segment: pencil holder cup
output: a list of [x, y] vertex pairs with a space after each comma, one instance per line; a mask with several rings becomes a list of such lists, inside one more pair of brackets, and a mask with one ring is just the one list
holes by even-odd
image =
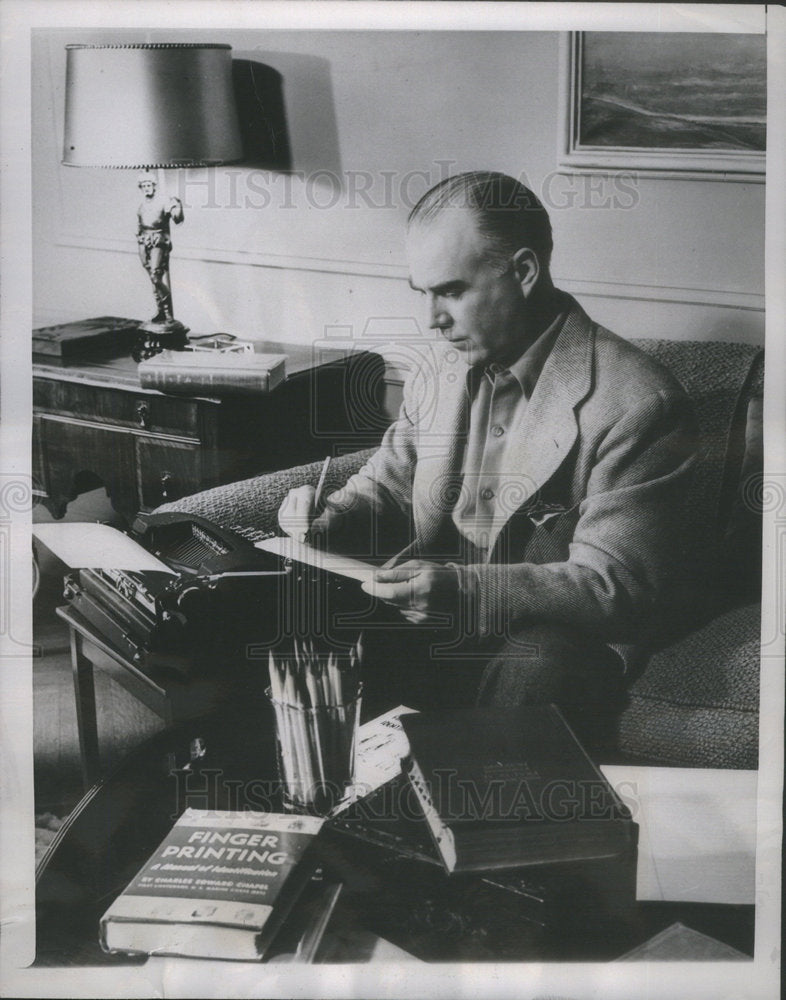
[[268, 687], [267, 692], [275, 713], [277, 763], [282, 789], [284, 811], [326, 816], [348, 795], [354, 783], [356, 746], [361, 704], [361, 687], [354, 699], [344, 704], [328, 704], [315, 707], [306, 707], [275, 698]]

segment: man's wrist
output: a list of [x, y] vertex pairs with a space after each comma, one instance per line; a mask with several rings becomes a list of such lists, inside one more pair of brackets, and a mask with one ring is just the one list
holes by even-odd
[[474, 602], [478, 592], [480, 582], [476, 567], [472, 565], [464, 565], [452, 562], [445, 564], [456, 571], [461, 598], [466, 602]]

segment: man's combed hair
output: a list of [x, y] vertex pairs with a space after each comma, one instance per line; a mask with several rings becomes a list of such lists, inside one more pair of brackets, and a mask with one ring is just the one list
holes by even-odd
[[531, 249], [537, 256], [542, 268], [548, 268], [553, 247], [551, 224], [548, 214], [537, 196], [527, 187], [515, 179], [502, 173], [490, 172], [467, 172], [450, 177], [431, 188], [418, 202], [410, 212], [408, 226], [428, 223], [446, 208], [457, 207], [472, 210], [481, 233], [489, 240], [489, 262], [505, 268], [514, 254], [523, 247]]

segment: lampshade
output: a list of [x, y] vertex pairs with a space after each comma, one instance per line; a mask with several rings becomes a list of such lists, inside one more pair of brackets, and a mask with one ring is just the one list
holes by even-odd
[[66, 102], [63, 161], [65, 165], [120, 168], [154, 168], [207, 166], [238, 161], [243, 156], [232, 84], [231, 46], [218, 44], [139, 44], [121, 45], [67, 45]]

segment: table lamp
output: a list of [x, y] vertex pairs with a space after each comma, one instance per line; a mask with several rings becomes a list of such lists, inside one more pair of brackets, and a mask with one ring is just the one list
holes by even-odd
[[170, 225], [182, 223], [184, 215], [181, 200], [166, 193], [164, 170], [175, 168], [212, 166], [239, 161], [243, 155], [232, 83], [231, 46], [222, 44], [138, 43], [134, 44], [67, 45], [66, 96], [63, 165], [144, 170], [137, 182], [143, 196], [138, 209], [137, 245], [140, 259], [152, 282], [157, 311], [155, 316], [140, 327], [140, 338], [132, 354], [137, 361], [166, 349], [183, 349], [188, 328], [174, 318], [168, 265], [171, 246]]

